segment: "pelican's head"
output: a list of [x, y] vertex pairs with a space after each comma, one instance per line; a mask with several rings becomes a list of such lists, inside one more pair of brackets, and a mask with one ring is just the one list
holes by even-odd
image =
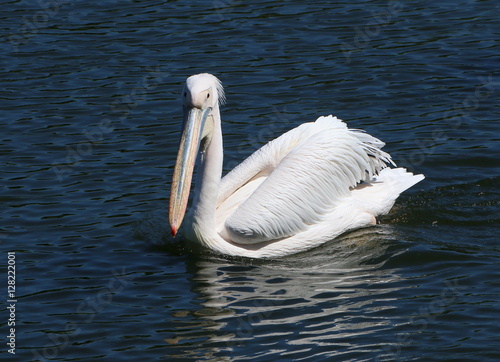
[[182, 94], [183, 104], [184, 107], [195, 107], [201, 109], [205, 109], [209, 107], [213, 108], [216, 107], [219, 102], [223, 103], [225, 99], [222, 85], [218, 78], [217, 78], [211, 74], [205, 73], [194, 75], [187, 78]]
[[187, 205], [191, 183], [193, 170], [197, 154], [200, 148], [205, 149], [209, 145], [214, 127], [216, 118], [214, 115], [219, 114], [219, 104], [224, 103], [224, 92], [220, 81], [213, 75], [207, 73], [203, 73], [188, 77], [182, 93], [184, 117], [183, 133], [182, 134], [172, 182], [169, 210], [169, 221], [172, 233], [174, 237], [181, 224], [184, 217]]

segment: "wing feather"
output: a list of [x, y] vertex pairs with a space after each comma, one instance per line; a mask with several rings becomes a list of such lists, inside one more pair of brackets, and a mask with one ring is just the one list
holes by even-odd
[[[306, 123], [286, 133], [258, 150], [223, 179], [219, 196], [219, 206], [223, 211], [224, 219], [222, 235], [236, 243], [251, 244], [281, 239], [298, 233], [317, 223], [338, 204], [341, 199], [350, 195], [350, 190], [363, 180], [370, 179], [391, 161], [388, 154], [379, 149], [385, 144], [379, 140], [359, 130], [349, 130], [343, 122], [335, 117], [320, 117], [315, 123]], [[244, 190], [240, 192], [243, 197], [236, 202], [233, 195], [237, 194], [239, 189]], [[257, 185], [253, 192], [246, 186], [250, 183]], [[259, 182], [252, 182], [259, 178]]]

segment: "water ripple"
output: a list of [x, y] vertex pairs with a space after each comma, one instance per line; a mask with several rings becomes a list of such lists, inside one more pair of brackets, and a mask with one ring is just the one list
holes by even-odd
[[[2, 115], [0, 246], [3, 252], [16, 250], [18, 294], [17, 353], [24, 360], [135, 360], [142, 359], [195, 360], [283, 359], [338, 360], [498, 359], [498, 218], [499, 196], [498, 89], [498, 6], [494, 0], [423, 1], [299, 2], [242, 1], [188, 2], [123, 2], [109, 0], [100, 2], [3, 2], [0, 17], [2, 24]], [[331, 113], [385, 141], [397, 164], [426, 175], [426, 180], [402, 196], [380, 225], [346, 234], [314, 250], [279, 260], [263, 262], [188, 253], [181, 239], [171, 240], [166, 219], [169, 187], [182, 119], [178, 96], [186, 75], [209, 71], [222, 78], [229, 102], [222, 108], [226, 172], [269, 140], [303, 122]]]

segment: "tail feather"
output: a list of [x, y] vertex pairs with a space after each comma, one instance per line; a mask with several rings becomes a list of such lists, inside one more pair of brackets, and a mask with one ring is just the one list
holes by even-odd
[[406, 190], [424, 179], [424, 175], [419, 174], [415, 175], [403, 168], [385, 168], [370, 182], [361, 184], [356, 188], [352, 190], [352, 197], [357, 206], [364, 211], [368, 212], [375, 216], [388, 213], [394, 204], [399, 195]]

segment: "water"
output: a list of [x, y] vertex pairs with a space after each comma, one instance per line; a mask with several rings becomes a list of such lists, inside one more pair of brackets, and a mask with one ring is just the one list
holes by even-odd
[[[493, 360], [500, 358], [499, 178], [499, 4], [495, 1], [437, 1], [289, 2], [221, 0], [212, 2], [108, 1], [93, 2], [56, 0], [44, 2], [2, 2], [1, 124], [2, 128], [0, 243], [3, 266], [7, 266], [7, 251], [16, 252], [15, 356], [9, 353], [5, 336], [1, 349], [1, 360], [216, 360], [413, 360]], [[331, 113], [385, 141], [397, 164], [426, 175], [426, 179], [404, 194], [379, 226], [351, 232], [315, 250], [274, 261], [256, 261], [190, 254], [169, 238], [166, 220], [168, 197], [181, 120], [179, 96], [185, 77], [203, 71], [214, 73], [225, 83], [228, 102], [222, 110], [227, 171], [270, 139], [299, 124]], [[1, 335], [8, 336], [10, 311], [2, 307]], [[7, 301], [7, 269], [2, 267], [2, 299]]]

